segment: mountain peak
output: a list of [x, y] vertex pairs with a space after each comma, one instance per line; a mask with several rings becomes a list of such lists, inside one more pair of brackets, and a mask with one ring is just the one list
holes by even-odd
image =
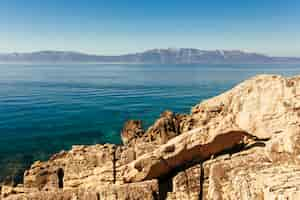
[[102, 63], [149, 63], [168, 64], [175, 63], [173, 64], [202, 63], [213, 63], [217, 64], [228, 63], [234, 64], [235, 63], [240, 63], [244, 64], [251, 63], [300, 63], [300, 58], [274, 57], [268, 56], [263, 54], [238, 50], [224, 50], [220, 49], [212, 50], [204, 50], [193, 48], [167, 48], [165, 49], [157, 48], [138, 53], [114, 56], [91, 55], [73, 51], [58, 51], [46, 50], [28, 53], [18, 53], [0, 54], [0, 62], [3, 63], [85, 63], [89, 62]]

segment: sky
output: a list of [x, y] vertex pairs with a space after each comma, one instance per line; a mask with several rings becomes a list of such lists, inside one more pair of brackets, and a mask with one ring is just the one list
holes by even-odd
[[208, 50], [221, 49], [237, 49], [277, 56], [300, 56], [300, 0], [295, 0], [0, 0], [0, 52], [27, 52], [43, 50], [58, 50], [77, 51], [94, 54], [113, 55], [137, 52], [155, 48], [196, 48]]

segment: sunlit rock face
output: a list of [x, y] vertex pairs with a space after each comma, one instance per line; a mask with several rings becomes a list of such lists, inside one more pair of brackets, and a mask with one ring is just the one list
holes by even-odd
[[91, 199], [126, 200], [149, 199], [167, 199], [171, 200], [200, 199], [226, 200], [237, 199], [246, 200], [259, 199], [300, 199], [300, 77], [287, 78], [274, 75], [259, 75], [243, 82], [232, 89], [216, 97], [204, 101], [193, 107], [190, 114], [176, 114], [170, 111], [165, 111], [148, 130], [144, 130], [141, 121], [131, 120], [125, 124], [121, 134], [124, 145], [102, 144], [87, 146], [75, 146], [68, 152], [63, 151], [54, 155], [46, 162], [37, 161], [24, 174], [24, 183], [15, 187], [3, 185], [1, 191], [1, 199], [77, 199], [86, 200]]

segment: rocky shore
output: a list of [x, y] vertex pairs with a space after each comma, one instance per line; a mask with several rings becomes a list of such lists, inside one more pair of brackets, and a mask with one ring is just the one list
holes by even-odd
[[300, 199], [300, 76], [288, 78], [275, 75], [259, 75], [243, 82], [232, 89], [216, 97], [204, 101], [193, 107], [190, 114], [175, 114], [170, 111], [163, 112], [160, 117], [149, 129], [145, 131], [140, 120], [133, 120], [126, 122], [121, 134], [123, 145], [115, 145], [111, 144], [84, 146], [73, 146], [70, 151], [63, 151], [54, 155], [46, 162], [36, 161], [24, 174], [24, 183], [16, 186], [2, 185], [0, 200], [54, 200], [58, 199], [65, 200], [156, 200], [161, 199], [174, 200], [197, 199], [227, 200], [234, 199], [248, 200], [257, 199]]

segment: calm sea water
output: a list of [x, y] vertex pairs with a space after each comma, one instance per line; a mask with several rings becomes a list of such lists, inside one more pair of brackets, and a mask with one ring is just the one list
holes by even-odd
[[79, 65], [6, 65], [2, 64], [0, 68], [0, 181], [9, 174], [23, 174], [22, 169], [26, 168], [35, 160], [45, 160], [50, 155], [63, 149], [68, 149], [74, 144], [117, 143], [121, 142], [119, 133], [124, 122], [129, 119], [142, 119], [147, 128], [161, 112], [168, 109], [178, 112], [189, 112], [191, 107], [202, 100], [216, 95], [230, 88], [242, 80], [260, 73], [291, 75], [300, 74], [300, 65], [156, 65], [109, 65], [101, 64]]

